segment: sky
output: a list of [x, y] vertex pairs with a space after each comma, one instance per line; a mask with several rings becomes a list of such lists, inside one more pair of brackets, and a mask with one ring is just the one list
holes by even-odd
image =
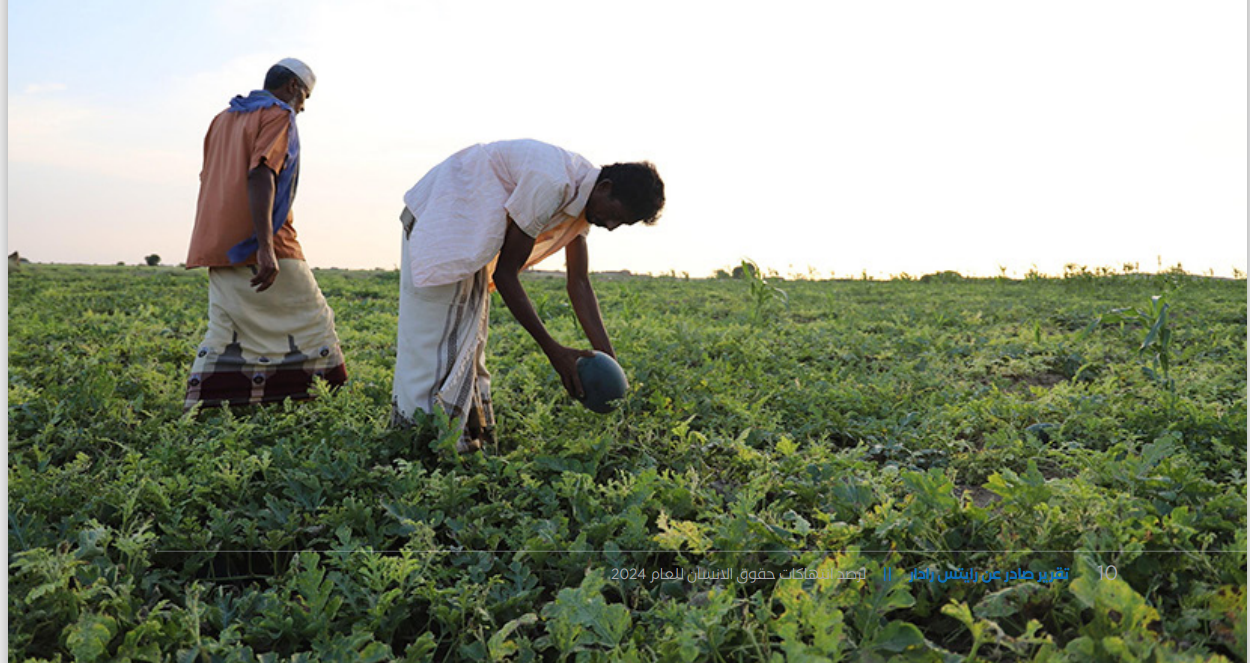
[[317, 73], [317, 87], [299, 119], [303, 161], [293, 223], [313, 267], [397, 268], [403, 194], [428, 170], [463, 146], [502, 139], [532, 138], [560, 145], [599, 164], [645, 159], [654, 162], [666, 183], [668, 203], [657, 226], [591, 231], [589, 249], [591, 269], [706, 276], [749, 259], [781, 275], [872, 278], [950, 270], [980, 276], [1061, 273], [1067, 264], [1155, 270], [1181, 264], [1188, 272], [1228, 276], [1247, 267], [1247, 3], [1139, 0], [957, 1], [586, 2], [303, 0], [17, 0], [8, 2], [7, 248], [35, 262], [135, 264], [153, 252], [169, 265], [184, 261], [194, 217], [204, 132], [231, 97], [260, 87], [267, 67], [286, 56], [302, 59]]

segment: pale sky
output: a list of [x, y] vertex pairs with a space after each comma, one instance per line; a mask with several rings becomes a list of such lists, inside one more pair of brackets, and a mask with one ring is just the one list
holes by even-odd
[[708, 2], [633, 0], [629, 2], [289, 0], [139, 1], [21, 0], [8, 2], [8, 247], [37, 262], [136, 263], [155, 252], [168, 264], [183, 262], [194, 217], [204, 131], [231, 97], [260, 87], [267, 67], [285, 56], [301, 58], [315, 70], [319, 82], [299, 121], [303, 153], [294, 222], [310, 264], [321, 267], [396, 268], [403, 194], [429, 169], [465, 145], [528, 137], [558, 144], [599, 164], [645, 159], [655, 163], [666, 183], [669, 202], [658, 226], [591, 231], [591, 269], [706, 275], [748, 257], [783, 274], [885, 277], [950, 269], [973, 275], [1060, 273], [1066, 263], [1118, 267], [1136, 261], [1146, 272], [1180, 263], [1190, 272], [1247, 270], [1247, 3], [1240, 1], [898, 1]]

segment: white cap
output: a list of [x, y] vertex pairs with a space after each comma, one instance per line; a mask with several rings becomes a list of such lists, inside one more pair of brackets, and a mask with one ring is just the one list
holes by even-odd
[[275, 64], [288, 69], [294, 73], [308, 89], [310, 94], [316, 82], [316, 78], [311, 69], [303, 62], [294, 58], [284, 58]]

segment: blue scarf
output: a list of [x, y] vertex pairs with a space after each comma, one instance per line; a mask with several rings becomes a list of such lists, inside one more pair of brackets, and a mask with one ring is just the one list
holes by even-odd
[[[296, 114], [292, 108], [266, 90], [254, 90], [247, 97], [237, 96], [230, 101], [229, 112], [253, 112], [276, 105], [290, 113], [290, 129], [288, 137], [288, 148], [283, 167], [277, 175], [272, 221], [275, 236], [285, 222], [292, 206], [298, 182], [300, 148], [296, 120]], [[245, 261], [259, 249], [258, 241], [254, 233], [251, 237], [237, 244], [228, 251], [227, 255], [230, 261], [235, 264]]]

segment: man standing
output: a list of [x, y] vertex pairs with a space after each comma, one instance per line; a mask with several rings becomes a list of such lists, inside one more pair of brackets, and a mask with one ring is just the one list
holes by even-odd
[[456, 450], [464, 454], [476, 451], [490, 437], [494, 422], [490, 396], [490, 377], [484, 365], [490, 290], [497, 289], [509, 310], [545, 353], [569, 394], [579, 398], [582, 392], [575, 361], [593, 352], [562, 346], [549, 335], [518, 280], [520, 271], [563, 249], [566, 257], [567, 289], [573, 309], [592, 347], [615, 357], [588, 275], [587, 233], [591, 224], [610, 230], [641, 221], [649, 225], [656, 221], [664, 204], [664, 184], [650, 163], [620, 163], [598, 168], [579, 155], [535, 140], [518, 140], [476, 145], [462, 150], [435, 167], [405, 195], [397, 360], [393, 386], [394, 419], [399, 425], [409, 422], [417, 409], [430, 414], [439, 406], [466, 427]]
[[298, 59], [285, 58], [268, 70], [263, 89], [232, 99], [229, 107], [215, 117], [206, 136], [197, 213], [186, 264], [187, 268], [209, 267], [209, 320], [207, 332], [194, 359], [184, 407], [253, 404], [309, 397], [309, 387], [318, 376], [335, 387], [345, 383], [347, 375], [334, 324], [334, 318], [305, 260], [293, 226], [292, 204], [298, 184], [300, 148], [295, 115], [302, 112], [317, 80], [309, 67]]

